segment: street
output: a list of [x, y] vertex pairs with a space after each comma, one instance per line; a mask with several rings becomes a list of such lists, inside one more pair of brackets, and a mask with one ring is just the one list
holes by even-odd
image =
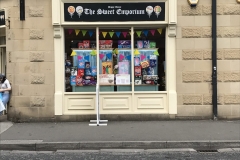
[[235, 160], [239, 158], [240, 154], [239, 150], [231, 151], [229, 149], [221, 150], [224, 152], [199, 152], [192, 150], [183, 150], [185, 149], [175, 150], [168, 149], [170, 150], [135, 150], [130, 150], [76, 150], [62, 151], [60, 150], [55, 152], [51, 151], [43, 151], [39, 152], [33, 151], [0, 151], [0, 159], [3, 160], [60, 160], [78, 160], [76, 159], [83, 160], [158, 160], [162, 160], [166, 159], [171, 160], [188, 160], [192, 159], [197, 160]]

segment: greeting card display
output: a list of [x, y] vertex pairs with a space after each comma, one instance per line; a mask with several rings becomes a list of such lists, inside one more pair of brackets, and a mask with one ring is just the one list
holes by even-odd
[[71, 67], [71, 76], [77, 76], [77, 67]]
[[135, 85], [141, 85], [142, 83], [142, 76], [136, 76], [134, 77], [135, 81]]
[[95, 66], [94, 65], [91, 69], [91, 74], [92, 76], [96, 76], [97, 74], [97, 67]]
[[143, 43], [143, 48], [150, 48], [150, 41], [148, 40], [144, 40]]
[[154, 85], [155, 84], [153, 80], [143, 80], [143, 84]]
[[150, 42], [149, 44], [150, 48], [156, 48], [156, 42]]
[[116, 84], [123, 85], [129, 85], [130, 83], [130, 74], [116, 74]]
[[[96, 74], [98, 73], [94, 72], [94, 68], [96, 72], [96, 63], [97, 59], [96, 55], [92, 55], [91, 52], [92, 54], [93, 49], [89, 49], [91, 44], [91, 41], [87, 40], [82, 40], [84, 41], [78, 41], [78, 42], [83, 44], [83, 49], [76, 50], [77, 55], [75, 56], [73, 56], [73, 65], [76, 66], [77, 71], [76, 72], [74, 71], [75, 80], [74, 77], [71, 77], [71, 85], [75, 86], [76, 87], [72, 87], [72, 91], [79, 91], [83, 92], [88, 90], [87, 88], [83, 88], [85, 87], [83, 86], [96, 85], [97, 81], [97, 79], [95, 79], [92, 77], [97, 75]], [[72, 70], [76, 67], [70, 69], [72, 74]], [[95, 65], [94, 66], [90, 66], [93, 65]], [[93, 72], [92, 70], [93, 67]]]
[[78, 62], [78, 68], [80, 69], [84, 69], [85, 67], [85, 61], [83, 59], [79, 59]]
[[158, 78], [159, 80], [158, 75], [144, 75], [143, 78], [143, 80], [158, 80]]
[[111, 48], [112, 48], [113, 41], [111, 40], [99, 40], [99, 45], [100, 49]]
[[83, 44], [84, 48], [90, 48], [90, 40], [83, 40]]
[[151, 55], [150, 54], [149, 59], [155, 59], [156, 61], [157, 57], [156, 55]]
[[148, 68], [142, 68], [142, 75], [147, 75], [148, 73]]
[[82, 84], [87, 85], [96, 85], [97, 81], [97, 77], [95, 76], [85, 76], [84, 79], [85, 82]]
[[99, 74], [99, 84], [102, 85], [114, 85], [114, 74]]
[[143, 41], [137, 41], [137, 48], [143, 48]]
[[140, 57], [134, 57], [134, 66], [140, 66]]
[[118, 48], [131, 48], [131, 40], [118, 40]]
[[129, 61], [124, 61], [122, 62], [118, 62], [118, 68], [119, 66], [118, 70], [118, 73], [121, 74], [129, 74]]
[[81, 76], [76, 76], [76, 86], [83, 86], [83, 77]]
[[151, 59], [149, 60], [150, 66], [151, 67], [156, 67], [157, 63], [156, 59]]
[[96, 48], [96, 41], [90, 41], [90, 48]]
[[[156, 75], [154, 74], [158, 74], [158, 59], [157, 55], [153, 54], [156, 52], [156, 43], [148, 40], [145, 40], [141, 41], [137, 41], [137, 47], [140, 48], [142, 47], [142, 42], [143, 44], [143, 49], [140, 50], [140, 54], [135, 56], [134, 59], [134, 81], [135, 85], [145, 84], [146, 85], [154, 85], [158, 84], [158, 75]], [[137, 88], [140, 90], [141, 90], [141, 87], [139, 85]], [[149, 87], [153, 90], [156, 90], [155, 86], [153, 88]], [[144, 49], [145, 48], [150, 48], [148, 49]], [[153, 48], [155, 49], [150, 49]]]
[[146, 68], [149, 67], [149, 62], [147, 61], [143, 61], [140, 63], [142, 68]]
[[95, 85], [96, 85], [97, 81], [96, 77], [92, 76], [85, 76], [82, 83], [83, 83], [84, 86]]
[[76, 86], [76, 76], [71, 76], [70, 78], [70, 82], [71, 86]]
[[66, 66], [70, 67], [72, 64], [70, 60], [66, 60], [65, 62], [65, 66]]
[[134, 75], [137, 76], [141, 76], [141, 66], [135, 66], [134, 69]]
[[108, 61], [106, 62], [102, 62], [102, 74], [112, 74], [113, 73], [113, 69], [112, 62]]
[[84, 69], [78, 69], [77, 77], [78, 76], [79, 76], [83, 77], [84, 75]]
[[85, 69], [89, 69], [90, 67], [90, 62], [85, 62]]
[[84, 46], [83, 42], [79, 42], [78, 44], [78, 48], [81, 49], [85, 48], [84, 47]]
[[154, 75], [154, 68], [150, 67], [148, 67], [147, 70], [147, 75]]
[[86, 68], [85, 71], [85, 73], [83, 73], [87, 76], [91, 76], [91, 69], [90, 68]]

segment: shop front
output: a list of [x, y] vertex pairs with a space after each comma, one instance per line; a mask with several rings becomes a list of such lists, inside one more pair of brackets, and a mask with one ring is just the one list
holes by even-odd
[[54, 41], [55, 67], [55, 115], [90, 115], [96, 113], [96, 86], [99, 85], [99, 105], [101, 114], [123, 114], [127, 115], [134, 114], [165, 114], [173, 115], [177, 114], [176, 72], [176, 48], [175, 44], [176, 32], [176, 0], [163, 0], [147, 2], [139, 1], [94, 1], [90, 3], [86, 1], [79, 1], [53, 0], [53, 11]]

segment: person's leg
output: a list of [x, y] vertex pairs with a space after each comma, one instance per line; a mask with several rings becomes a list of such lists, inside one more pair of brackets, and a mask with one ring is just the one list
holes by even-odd
[[[10, 96], [9, 98], [9, 93], [6, 93], [2, 94], [2, 100], [3, 104], [5, 107], [6, 110], [6, 104], [8, 103]], [[0, 115], [3, 115], [3, 111], [2, 112], [1, 110]]]
[[[0, 116], [3, 115], [3, 111], [5, 110], [5, 107], [3, 103], [2, 104], [2, 99], [0, 100], [0, 104], [1, 106], [0, 107], [2, 111], [0, 111]], [[4, 108], [3, 109], [3, 107], [4, 107]]]
[[9, 93], [6, 93], [2, 94], [2, 101], [5, 107], [6, 107], [7, 102], [8, 103], [10, 96], [9, 98]]

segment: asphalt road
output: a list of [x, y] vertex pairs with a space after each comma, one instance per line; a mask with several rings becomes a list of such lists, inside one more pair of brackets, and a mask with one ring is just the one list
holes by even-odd
[[91, 150], [87, 151], [63, 151], [51, 152], [19, 151], [0, 151], [0, 159], [3, 160], [60, 160], [166, 160], [164, 159], [171, 160], [227, 160], [236, 160], [240, 157], [240, 152], [238, 151], [217, 152], [211, 153], [201, 153], [194, 151], [179, 151], [163, 150], [165, 151], [157, 150], [153, 151], [135, 150], [117, 150], [119, 151], [113, 150]]

